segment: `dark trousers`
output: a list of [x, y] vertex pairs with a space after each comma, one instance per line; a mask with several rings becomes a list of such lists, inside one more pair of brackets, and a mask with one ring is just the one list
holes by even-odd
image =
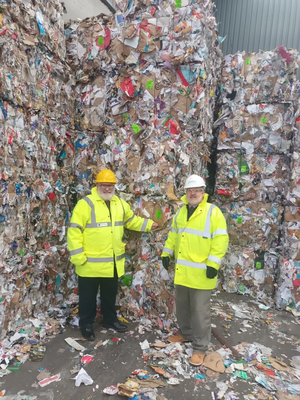
[[80, 327], [91, 327], [94, 322], [96, 315], [96, 301], [99, 288], [100, 285], [101, 310], [103, 317], [103, 323], [108, 324], [112, 324], [117, 321], [117, 317], [115, 308], [115, 304], [118, 286], [118, 278], [116, 268], [114, 269], [114, 278], [85, 277], [78, 276], [79, 300], [79, 307]]

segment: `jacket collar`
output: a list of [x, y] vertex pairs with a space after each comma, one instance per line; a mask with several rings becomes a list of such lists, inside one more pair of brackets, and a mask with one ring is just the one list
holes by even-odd
[[[205, 192], [203, 199], [201, 203], [200, 202], [197, 208], [200, 206], [202, 208], [204, 207], [207, 202], [208, 198], [208, 194], [206, 193]], [[181, 196], [181, 200], [187, 205], [188, 203], [186, 195], [185, 194], [182, 198]]]
[[[97, 188], [98, 187], [93, 187], [91, 191], [91, 195], [92, 195], [94, 200], [99, 201], [105, 202], [103, 201], [105, 200], [101, 198], [98, 193]], [[110, 200], [111, 201], [115, 201], [117, 197], [115, 194]]]

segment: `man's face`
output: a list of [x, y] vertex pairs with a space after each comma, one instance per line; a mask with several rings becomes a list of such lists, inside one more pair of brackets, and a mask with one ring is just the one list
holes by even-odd
[[114, 196], [115, 192], [115, 184], [105, 183], [97, 183], [97, 190], [100, 197], [104, 200], [109, 200]]
[[201, 202], [203, 198], [205, 193], [205, 189], [203, 188], [188, 188], [187, 190], [186, 188], [186, 193], [187, 199], [189, 204], [193, 206], [197, 205]]

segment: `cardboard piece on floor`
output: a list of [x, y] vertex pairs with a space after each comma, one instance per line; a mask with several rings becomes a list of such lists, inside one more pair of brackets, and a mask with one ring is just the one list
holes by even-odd
[[118, 395], [120, 396], [124, 396], [132, 398], [136, 396], [137, 396], [138, 392], [139, 384], [137, 384], [134, 382], [130, 380], [131, 381], [127, 381], [127, 384], [119, 384], [117, 385], [118, 389]]
[[225, 369], [225, 372], [228, 373], [232, 374], [234, 371], [231, 365]]
[[278, 400], [297, 400], [299, 399], [299, 395], [294, 395], [286, 394], [283, 392], [276, 392], [276, 396]]
[[222, 358], [218, 353], [212, 352], [214, 353], [211, 353], [204, 358], [204, 363], [206, 367], [212, 370], [217, 372], [224, 373], [225, 371], [225, 367], [224, 367]]
[[160, 367], [151, 366], [152, 369], [159, 374], [165, 377], [167, 377], [167, 374], [165, 370]]
[[71, 376], [72, 375], [77, 374], [79, 373], [80, 369], [76, 368], [71, 370], [70, 371]]
[[286, 371], [288, 368], [287, 364], [278, 360], [274, 359], [276, 358], [269, 357], [269, 360], [273, 368], [274, 368], [279, 371]]
[[103, 341], [102, 340], [98, 342], [97, 342], [96, 346], [94, 348], [96, 349], [101, 346], [103, 345]]
[[262, 400], [268, 400], [269, 398], [269, 394], [268, 390], [264, 388], [260, 388], [260, 393], [257, 394], [257, 399]]
[[161, 351], [154, 351], [151, 353], [154, 360], [157, 359], [162, 359], [167, 358], [167, 355]]
[[41, 381], [50, 377], [51, 375], [51, 373], [45, 369], [46, 370], [41, 371], [37, 376], [37, 380], [40, 381]]
[[262, 394], [257, 394], [257, 399], [262, 400], [268, 400], [269, 396]]
[[164, 348], [167, 347], [167, 344], [163, 342], [156, 342], [151, 344], [150, 343], [150, 347]]
[[75, 341], [75, 340], [70, 337], [66, 338], [65, 339], [65, 340], [69, 346], [73, 347], [75, 350], [82, 351], [87, 349], [81, 345]]
[[131, 380], [139, 385], [140, 387], [155, 388], [165, 387], [167, 385], [161, 379], [149, 378], [140, 380], [139, 381], [137, 377], [131, 377]]
[[220, 375], [220, 373], [212, 370], [208, 368], [207, 367], [206, 375], [209, 379], [210, 378], [214, 379], [219, 377]]

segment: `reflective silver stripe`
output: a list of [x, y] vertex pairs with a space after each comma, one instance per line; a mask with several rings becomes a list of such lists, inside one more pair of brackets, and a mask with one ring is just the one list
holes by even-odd
[[171, 226], [170, 232], [177, 233], [176, 230], [172, 227]]
[[143, 223], [141, 228], [141, 232], [145, 232], [147, 225], [149, 220], [147, 219], [145, 219]]
[[87, 262], [95, 263], [99, 263], [114, 262], [114, 258], [109, 257], [107, 258], [95, 258], [87, 257]]
[[117, 221], [117, 223], [116, 221], [114, 225], [117, 226], [123, 226], [124, 224], [124, 222], [122, 221]]
[[196, 235], [201, 237], [205, 236], [205, 233], [202, 231], [194, 229], [188, 228], [180, 228], [179, 230], [178, 228], [178, 233], [182, 233], [184, 232]]
[[218, 229], [212, 233], [212, 237], [214, 237], [216, 235], [228, 235], [228, 233], [226, 229]]
[[205, 225], [203, 238], [204, 237], [208, 238], [212, 238], [212, 234], [210, 233], [211, 221], [211, 215], [213, 210], [216, 206], [212, 204], [207, 214]]
[[219, 258], [215, 256], [211, 255], [209, 255], [208, 258], [208, 260], [216, 263], [221, 264], [221, 261], [223, 261]]
[[177, 232], [178, 231], [177, 220], [179, 213], [181, 209], [181, 207], [177, 212], [174, 218], [175, 231]]
[[91, 224], [96, 223], [95, 208], [93, 203], [90, 198], [86, 197], [85, 198], [84, 196], [83, 201], [84, 199], [91, 208]]
[[76, 223], [70, 223], [69, 228], [79, 228], [83, 233], [83, 227], [80, 225]]
[[125, 219], [125, 211], [123, 203], [121, 199], [120, 200], [123, 211], [123, 222]]
[[69, 252], [71, 256], [79, 254], [84, 252], [84, 249], [82, 248], [77, 248], [79, 249], [72, 250]]
[[197, 263], [185, 260], [176, 259], [176, 264], [184, 266], [186, 266], [199, 269], [207, 269], [206, 264], [202, 263]]
[[86, 224], [86, 228], [100, 228], [111, 227], [112, 225], [112, 223], [110, 222], [102, 222], [100, 223], [94, 223]]
[[125, 225], [132, 221], [135, 216], [136, 215], [132, 214], [134, 215], [123, 224]]
[[116, 261], [119, 261], [123, 259], [124, 257], [125, 259], [125, 253], [121, 255], [116, 257]]
[[165, 252], [171, 255], [175, 254], [174, 253], [174, 251], [168, 248], [164, 247], [163, 250], [163, 252]]
[[[184, 228], [179, 228], [178, 230], [177, 223], [178, 212], [175, 217], [174, 220], [175, 228], [176, 226], [175, 232], [180, 233], [186, 232], [191, 234], [206, 238], [212, 238], [213, 234], [211, 232], [210, 234], [211, 220], [211, 215], [213, 210], [216, 206], [215, 205], [211, 205], [207, 214], [204, 231], [196, 230], [198, 229]], [[227, 230], [216, 230], [214, 234], [223, 234], [227, 234]]]

